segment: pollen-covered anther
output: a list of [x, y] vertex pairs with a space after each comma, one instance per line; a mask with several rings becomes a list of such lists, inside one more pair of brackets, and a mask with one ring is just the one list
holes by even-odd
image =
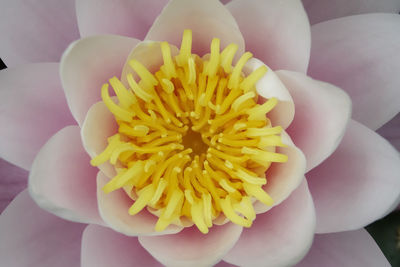
[[[126, 77], [126, 85], [115, 77], [101, 87], [101, 97], [118, 124], [118, 132], [108, 138], [108, 144], [104, 151], [91, 160], [91, 165], [98, 166], [108, 161], [114, 166], [117, 174], [102, 189], [107, 193], [123, 188], [132, 199], [132, 205], [127, 212], [133, 216], [139, 214], [145, 208], [159, 218], [154, 230], [162, 231], [171, 224], [184, 225], [191, 221], [202, 233], [207, 233], [217, 218], [225, 217], [234, 223], [249, 228], [256, 216], [253, 206], [254, 201], [257, 200], [269, 206], [273, 205], [273, 200], [263, 188], [267, 183], [266, 171], [271, 164], [286, 162], [288, 157], [277, 152], [276, 147], [285, 146], [281, 139], [282, 127], [273, 125], [266, 115], [277, 105], [278, 100], [272, 97], [261, 104], [255, 88], [258, 80], [269, 70], [264, 65], [246, 76], [244, 70], [246, 63], [253, 55], [248, 52], [244, 53], [233, 66], [234, 58], [239, 46], [231, 44], [220, 50], [221, 41], [217, 38], [213, 39], [210, 46], [210, 54], [201, 57], [192, 53], [192, 32], [185, 29], [178, 56], [173, 56], [170, 45], [166, 42], [160, 43], [163, 63], [156, 72], [152, 73], [140, 62], [134, 59], [128, 61], [132, 71]], [[117, 98], [110, 96], [109, 85], [111, 86]]]

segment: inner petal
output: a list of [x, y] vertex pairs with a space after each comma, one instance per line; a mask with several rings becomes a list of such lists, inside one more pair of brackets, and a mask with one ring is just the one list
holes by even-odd
[[[245, 227], [250, 227], [255, 217], [253, 202], [258, 200], [266, 205], [273, 205], [273, 200], [261, 187], [267, 183], [266, 172], [270, 165], [287, 161], [287, 156], [274, 151], [277, 146], [285, 146], [281, 139], [282, 126], [273, 125], [266, 115], [277, 105], [277, 98], [271, 98], [260, 104], [255, 86], [258, 80], [269, 70], [263, 65], [245, 77], [242, 70], [246, 63], [253, 55], [248, 52], [244, 53], [233, 67], [232, 63], [238, 47], [232, 43], [220, 51], [220, 39], [214, 38], [211, 43], [210, 53], [201, 57], [192, 53], [192, 32], [185, 29], [179, 54], [173, 57], [168, 42], [160, 43], [164, 64], [152, 74], [141, 62], [133, 59], [128, 62], [133, 72], [127, 74], [125, 84], [115, 77], [102, 87], [101, 94], [104, 103], [114, 116], [119, 128], [117, 132], [108, 139], [108, 145], [104, 151], [92, 159], [92, 165], [98, 166], [108, 161], [115, 167], [117, 175], [106, 184], [103, 189], [106, 193], [123, 188], [132, 199], [133, 203], [128, 211], [132, 216], [146, 208], [159, 218], [154, 230], [163, 231], [169, 224], [189, 225], [194, 223], [202, 233], [207, 233], [214, 223], [228, 218], [232, 222]], [[111, 97], [109, 93], [110, 84], [117, 97]]]

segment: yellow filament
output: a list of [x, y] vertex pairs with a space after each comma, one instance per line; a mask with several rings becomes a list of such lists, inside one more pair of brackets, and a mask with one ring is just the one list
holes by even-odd
[[[268, 170], [271, 164], [287, 162], [287, 156], [277, 152], [277, 147], [284, 146], [281, 136], [282, 127], [274, 125], [266, 116], [278, 103], [277, 98], [271, 98], [261, 105], [257, 103], [259, 97], [255, 89], [258, 81], [267, 73], [267, 68], [263, 66], [246, 76], [242, 73], [246, 63], [253, 55], [247, 51], [232, 67], [238, 46], [232, 43], [220, 51], [220, 41], [217, 37], [212, 40], [210, 47], [210, 54], [201, 58], [192, 52], [192, 32], [185, 29], [178, 55], [172, 56], [170, 45], [166, 42], [161, 42], [161, 49], [163, 64], [155, 73], [150, 72], [144, 65], [135, 59], [130, 60], [128, 64], [136, 74], [130, 73], [126, 76], [129, 88], [125, 87], [116, 77], [109, 78], [109, 84], [104, 84], [101, 89], [101, 98], [114, 117], [118, 125], [117, 132], [107, 139], [108, 143], [103, 151], [91, 160], [92, 165], [97, 166], [109, 162], [115, 169], [117, 174], [102, 188], [107, 193], [117, 190], [126, 190], [134, 200], [127, 211], [132, 217], [146, 208], [154, 212], [158, 218], [155, 231], [163, 231], [170, 225], [190, 221], [204, 234], [208, 233], [216, 218], [225, 217], [232, 222], [245, 227], [250, 227], [256, 216], [252, 203], [255, 199], [269, 206], [273, 206], [273, 200], [263, 188], [268, 179]], [[111, 98], [108, 90], [110, 84], [117, 98]], [[137, 76], [141, 77], [139, 83], [135, 80]]]
[[134, 59], [133, 59], [129, 61], [129, 64], [133, 70], [137, 73], [145, 84], [151, 87], [157, 85], [158, 83], [157, 79], [147, 70], [145, 66], [144, 66], [138, 61]]
[[239, 87], [240, 76], [243, 68], [246, 63], [252, 56], [253, 55], [249, 52], [247, 52], [243, 54], [235, 66], [233, 70], [230, 78], [228, 84], [228, 88], [233, 89], [235, 89]]
[[188, 79], [187, 83], [190, 85], [194, 84], [196, 80], [196, 68], [194, 60], [191, 56], [188, 60], [188, 70], [189, 72]]
[[266, 66], [264, 65], [258, 68], [248, 76], [241, 82], [240, 86], [244, 92], [247, 92], [253, 88], [254, 88], [255, 83], [259, 80], [266, 74], [268, 70]]
[[265, 118], [265, 114], [272, 110], [277, 104], [278, 100], [275, 98], [270, 98], [268, 101], [261, 105], [256, 106], [250, 109], [248, 109], [246, 113], [249, 115], [249, 120], [259, 120], [263, 118]]
[[246, 132], [248, 137], [256, 137], [263, 136], [276, 135], [281, 133], [283, 129], [282, 128], [281, 126], [275, 126], [277, 127], [265, 128], [248, 128]]
[[129, 209], [129, 213], [130, 215], [134, 215], [140, 212], [149, 202], [153, 196], [154, 194], [154, 188], [152, 184], [151, 184], [147, 186], [141, 191], [141, 192], [138, 198], [134, 203]]
[[152, 100], [152, 95], [143, 90], [136, 82], [133, 77], [132, 74], [128, 74], [127, 76], [127, 80], [131, 88], [138, 97], [139, 97], [146, 102], [148, 102]]
[[236, 52], [237, 52], [238, 48], [239, 47], [235, 44], [230, 44], [222, 51], [221, 56], [221, 65], [226, 73], [230, 73], [232, 70], [232, 62]]
[[208, 76], [213, 77], [216, 73], [218, 69], [220, 60], [220, 53], [219, 55], [220, 49], [220, 41], [218, 38], [214, 38], [212, 41], [211, 46], [211, 52], [210, 59], [207, 65], [205, 72]]
[[249, 92], [237, 98], [232, 104], [232, 108], [234, 111], [238, 111], [243, 103], [249, 99], [253, 99], [255, 97], [255, 93], [253, 92]]
[[166, 79], [162, 79], [161, 81], [162, 87], [168, 94], [170, 94], [175, 90], [174, 85], [170, 80]]
[[162, 42], [161, 44], [161, 48], [163, 57], [166, 74], [169, 79], [171, 78], [175, 78], [177, 76], [176, 72], [175, 65], [171, 56], [171, 50], [169, 45], [168, 42]]
[[109, 79], [109, 81], [115, 92], [120, 103], [121, 103], [121, 107], [125, 108], [126, 109], [130, 107], [132, 105], [136, 103], [136, 99], [134, 97], [125, 87], [119, 79], [114, 76], [113, 78]]
[[109, 95], [108, 88], [108, 84], [104, 84], [101, 89], [101, 96], [103, 101], [112, 114], [113, 113], [115, 117], [119, 119], [127, 122], [132, 121], [132, 120], [135, 115], [133, 111], [125, 109], [115, 103], [114, 102]]
[[182, 41], [181, 43], [180, 54], [178, 55], [176, 60], [178, 65], [182, 67], [187, 61], [191, 54], [192, 40], [192, 32], [189, 30], [184, 30]]

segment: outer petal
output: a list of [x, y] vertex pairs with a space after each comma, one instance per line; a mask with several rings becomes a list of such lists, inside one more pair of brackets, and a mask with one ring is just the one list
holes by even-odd
[[132, 37], [140, 39], [143, 39], [154, 20], [159, 14], [164, 6], [167, 2], [167, 0], [137, 0], [133, 1], [127, 0], [116, 0], [112, 1], [104, 0], [76, 0], [76, 7], [79, 30], [82, 36], [85, 36], [101, 34], [112, 34]]
[[284, 1], [278, 0], [237, 0], [229, 2], [226, 6], [235, 18], [246, 41], [246, 50], [252, 52], [255, 56], [274, 69], [286, 69], [305, 73], [309, 62], [311, 40], [310, 33], [310, 28], [307, 16], [300, 0], [288, 0]]
[[22, 168], [29, 169], [36, 154], [47, 139], [60, 129], [68, 125], [75, 123], [68, 109], [61, 86], [58, 74], [58, 64], [52, 63], [41, 63], [26, 65], [16, 68], [10, 68], [0, 71], [0, 99], [1, 103], [0, 110], [0, 156], [10, 162]]
[[244, 41], [239, 29], [234, 19], [227, 9], [219, 1], [207, 0], [200, 1], [194, 0], [171, 0], [164, 9], [161, 14], [156, 20], [146, 36], [146, 40], [163, 41], [167, 41], [177, 46], [180, 46], [183, 31], [190, 28], [193, 32], [193, 40], [192, 51], [201, 56], [209, 52], [211, 40], [215, 37], [220, 39], [222, 48], [231, 43], [236, 43], [239, 47], [238, 54], [243, 53], [244, 47]]
[[26, 190], [17, 196], [14, 200], [0, 216], [0, 256], [2, 266], [13, 267], [30, 266], [53, 267], [64, 267], [79, 266], [79, 260], [81, 236], [84, 225], [63, 220], [40, 209], [32, 200]]
[[149, 235], [157, 235], [174, 234], [181, 231], [182, 227], [171, 225], [163, 232], [155, 232], [154, 229], [158, 218], [151, 214], [145, 209], [134, 216], [128, 215], [128, 210], [133, 203], [133, 201], [122, 189], [106, 194], [102, 189], [104, 186], [110, 179], [101, 172], [99, 172], [97, 178], [97, 195], [100, 214], [106, 224], [114, 230], [128, 236]]
[[323, 163], [307, 175], [311, 193], [315, 201], [317, 216], [317, 232], [324, 233], [352, 230], [360, 228], [385, 215], [398, 205], [400, 194], [400, 157], [398, 152], [384, 139], [366, 127], [352, 120], [343, 139], [336, 151]]
[[[267, 73], [257, 82], [256, 87], [257, 93], [261, 96], [268, 99], [272, 97], [276, 97], [279, 101], [276, 107], [272, 111], [268, 113], [268, 118], [270, 118], [273, 124], [282, 126], [285, 129], [290, 125], [294, 117], [295, 111], [295, 107], [291, 96], [288, 90], [278, 77], [275, 72], [271, 70], [267, 67], [268, 69]], [[248, 72], [245, 74], [249, 74], [254, 71], [261, 66], [266, 65], [262, 62], [255, 58], [251, 58], [245, 66], [244, 72]]]
[[106, 35], [101, 36], [93, 36], [82, 39], [71, 44], [64, 54], [61, 60], [60, 73], [62, 82], [70, 109], [78, 124], [81, 125], [89, 108], [95, 103], [101, 99], [100, 95], [101, 87], [105, 83], [107, 83], [109, 78], [120, 75], [126, 59], [130, 51], [139, 41], [131, 38], [118, 36]]
[[231, 223], [228, 223], [222, 226], [213, 226], [208, 234], [204, 235], [195, 227], [186, 228], [180, 233], [173, 235], [150, 237], [139, 236], [139, 242], [146, 250], [164, 265], [177, 267], [182, 266], [195, 266], [197, 267], [212, 266], [220, 261], [223, 256], [230, 250], [237, 241], [242, 231], [242, 227]]
[[14, 198], [17, 194], [27, 187], [27, 182], [28, 172], [9, 163], [2, 159], [0, 159], [0, 215], [2, 212]]
[[0, 46], [1, 56], [6, 64], [10, 66], [32, 62], [50, 62], [59, 61], [62, 53], [70, 42], [79, 38], [78, 30], [75, 18], [74, 0], [43, 0], [39, 2], [32, 0], [15, 0], [11, 1], [0, 1], [0, 33], [1, 39]]
[[397, 56], [400, 49], [400, 36], [398, 32], [400, 25], [400, 16], [392, 14], [369, 14], [367, 15], [360, 15], [337, 19], [317, 24], [312, 27], [312, 48], [309, 74], [314, 78], [335, 84], [349, 93], [353, 103], [353, 118], [373, 129], [377, 129], [388, 121], [400, 111], [399, 99], [400, 95], [400, 77], [397, 72], [400, 67], [400, 60]]
[[91, 167], [89, 161], [89, 157], [83, 149], [80, 138], [79, 127], [75, 126], [70, 126], [63, 129], [53, 136], [40, 151], [33, 164], [29, 179], [29, 189], [30, 193], [39, 206], [65, 219], [79, 222], [94, 223], [102, 223], [98, 213], [96, 197], [96, 168]]
[[335, 150], [344, 134], [351, 112], [351, 101], [346, 93], [333, 85], [314, 80], [300, 73], [285, 71], [277, 71], [279, 77], [289, 91], [294, 100], [296, 113], [294, 120], [288, 129], [288, 133], [292, 137], [295, 144], [302, 150], [306, 157], [307, 161], [307, 170], [312, 169], [323, 161]]
[[337, 0], [333, 1], [329, 0], [302, 0], [305, 8], [310, 19], [311, 25], [319, 22], [342, 17], [359, 14], [366, 13], [379, 13], [383, 12], [388, 13], [398, 13], [400, 10], [400, 1], [396, 0], [382, 0], [378, 1], [372, 0]]
[[305, 180], [297, 190], [283, 203], [266, 213], [258, 215], [252, 227], [244, 230], [239, 240], [233, 248], [224, 258], [225, 261], [242, 266], [249, 266], [253, 267], [260, 266], [264, 267], [273, 266], [291, 266], [297, 263], [307, 252], [311, 245], [314, 234], [315, 224], [315, 215], [313, 203]]
[[373, 239], [366, 230], [361, 229], [356, 231], [352, 231], [330, 234], [320, 234], [316, 235], [310, 251], [304, 259], [296, 266], [301, 267], [320, 267], [322, 262], [324, 267], [351, 266], [376, 267], [376, 266], [387, 267], [391, 266]]
[[400, 112], [399, 114], [386, 124], [377, 131], [377, 132], [390, 142], [399, 152], [400, 150]]
[[95, 225], [89, 225], [85, 230], [83, 234], [82, 241], [81, 264], [82, 267], [108, 267], [112, 266], [125, 267], [139, 266], [154, 267], [161, 267], [162, 265], [155, 260], [139, 243], [137, 237], [129, 237], [118, 233], [110, 229]]

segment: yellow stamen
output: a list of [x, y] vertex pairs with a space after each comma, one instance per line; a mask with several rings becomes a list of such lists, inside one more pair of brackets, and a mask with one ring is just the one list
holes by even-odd
[[[256, 217], [252, 202], [256, 199], [268, 206], [273, 206], [273, 200], [262, 187], [267, 183], [268, 175], [267, 171], [271, 164], [286, 162], [287, 156], [276, 152], [276, 147], [284, 146], [281, 137], [282, 127], [273, 125], [266, 116], [277, 104], [277, 99], [271, 97], [263, 104], [257, 104], [258, 96], [255, 86], [268, 70], [265, 66], [260, 67], [246, 77], [242, 72], [246, 63], [253, 55], [248, 52], [244, 53], [232, 68], [238, 45], [230, 44], [220, 51], [220, 39], [214, 38], [211, 43], [210, 54], [201, 58], [192, 52], [192, 31], [184, 30], [179, 54], [172, 57], [170, 45], [166, 42], [161, 42], [161, 51], [164, 64], [153, 74], [143, 64], [134, 59], [130, 60], [128, 64], [136, 74], [132, 73], [127, 74], [126, 79], [130, 88], [126, 88], [115, 76], [101, 87], [101, 96], [106, 106], [115, 117], [118, 128], [117, 133], [107, 139], [108, 144], [103, 151], [91, 160], [92, 166], [99, 166], [107, 161], [114, 166], [117, 174], [102, 188], [105, 193], [123, 189], [136, 198], [127, 212], [131, 215], [137, 214], [146, 208], [157, 211], [158, 220], [155, 226], [155, 231], [163, 231], [171, 224], [179, 224], [180, 220], [191, 221], [204, 234], [208, 233], [216, 218], [224, 216], [234, 223], [249, 228]], [[117, 97], [110, 97], [108, 90], [110, 83]]]

